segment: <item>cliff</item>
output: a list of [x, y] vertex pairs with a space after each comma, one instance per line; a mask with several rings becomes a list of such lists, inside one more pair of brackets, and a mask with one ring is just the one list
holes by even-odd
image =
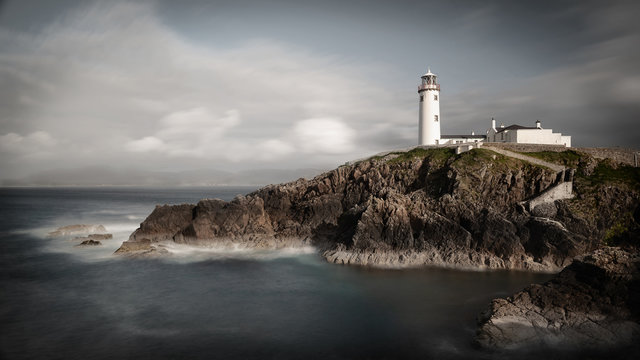
[[548, 167], [483, 149], [477, 149], [458, 155], [448, 148], [426, 149], [416, 148], [408, 152], [392, 153], [343, 166], [309, 180], [303, 179], [280, 185], [271, 185], [228, 202], [207, 198], [194, 205], [158, 206], [121, 247], [117, 252], [141, 254], [157, 252], [165, 242], [204, 245], [214, 243], [273, 248], [309, 244], [317, 246], [328, 261], [337, 263], [391, 267], [431, 265], [462, 268], [521, 269], [539, 271], [557, 271], [569, 264], [574, 257], [600, 247], [602, 243], [622, 241], [640, 223], [639, 192], [640, 174], [637, 169], [572, 151], [557, 153], [538, 152], [526, 154], [576, 170], [573, 182], [574, 199], [546, 202], [530, 209], [525, 204], [567, 177]]
[[482, 347], [510, 349], [524, 347], [528, 348], [561, 344], [565, 346], [579, 349], [630, 346], [637, 346], [640, 334], [640, 255], [619, 248], [605, 247], [587, 255], [579, 257], [552, 280], [542, 285], [534, 284], [508, 298], [493, 300], [486, 312], [480, 315], [476, 340]]

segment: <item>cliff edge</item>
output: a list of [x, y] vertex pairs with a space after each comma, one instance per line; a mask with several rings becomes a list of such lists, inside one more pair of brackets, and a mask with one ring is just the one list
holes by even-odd
[[[484, 149], [475, 149], [459, 155], [449, 148], [416, 148], [406, 152], [390, 153], [340, 167], [309, 180], [303, 179], [284, 184], [267, 186], [245, 196], [239, 196], [229, 202], [216, 199], [205, 199], [193, 205], [158, 206], [116, 253], [147, 254], [162, 251], [162, 244], [169, 242], [199, 245], [226, 245], [273, 248], [311, 244], [319, 248], [325, 258], [333, 263], [391, 267], [423, 266], [428, 265], [474, 269], [518, 269], [538, 271], [558, 271], [570, 263], [574, 257], [596, 249], [606, 242], [622, 238], [640, 223], [638, 186], [640, 177], [638, 169], [570, 150], [560, 153], [541, 152], [526, 154], [565, 166], [571, 173], [559, 173], [551, 168]], [[527, 203], [567, 179], [573, 184], [574, 199], [547, 201], [529, 209]]]

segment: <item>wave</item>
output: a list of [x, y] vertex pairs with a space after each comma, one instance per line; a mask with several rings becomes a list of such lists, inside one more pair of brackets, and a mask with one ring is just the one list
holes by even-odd
[[[19, 235], [26, 235], [41, 241], [41, 250], [46, 252], [70, 254], [82, 260], [91, 261], [97, 261], [113, 259], [113, 254], [140, 224], [133, 222], [117, 222], [101, 221], [94, 219], [81, 219], [58, 218], [44, 225], [28, 228], [11, 230], [11, 233]], [[84, 224], [103, 225], [108, 233], [114, 236], [110, 239], [101, 239], [101, 245], [97, 246], [90, 246], [78, 247], [79, 241], [73, 239], [77, 237], [83, 237], [89, 235], [89, 233], [76, 233], [62, 236], [54, 237], [49, 236], [49, 233], [61, 227], [76, 224]]]
[[240, 260], [273, 260], [281, 258], [291, 258], [310, 255], [319, 253], [317, 248], [309, 245], [291, 246], [274, 249], [269, 249], [252, 247], [248, 247], [241, 244], [219, 245], [213, 244], [209, 246], [196, 246], [172, 243], [165, 243], [161, 246], [172, 255], [166, 259], [173, 261], [190, 262], [212, 260], [239, 259]]
[[[89, 219], [76, 219], [72, 220], [65, 218], [55, 220], [45, 226], [13, 231], [29, 235], [43, 240], [43, 251], [70, 254], [86, 261], [97, 261], [117, 259], [113, 254], [130, 235], [139, 227], [139, 223], [131, 222], [125, 222], [93, 221], [86, 221]], [[292, 258], [318, 254], [318, 250], [310, 245], [293, 243], [277, 248], [262, 248], [249, 246], [242, 244], [217, 244], [193, 245], [179, 244], [171, 242], [166, 242], [158, 245], [169, 252], [169, 256], [162, 258], [170, 261], [174, 261], [186, 263], [213, 260], [225, 260], [229, 259], [267, 261], [283, 258]], [[112, 234], [114, 238], [101, 240], [102, 245], [94, 246], [77, 247], [79, 241], [72, 241], [76, 237], [87, 236], [88, 234], [81, 233], [50, 238], [47, 234], [61, 227], [78, 223], [103, 225], [108, 233]]]

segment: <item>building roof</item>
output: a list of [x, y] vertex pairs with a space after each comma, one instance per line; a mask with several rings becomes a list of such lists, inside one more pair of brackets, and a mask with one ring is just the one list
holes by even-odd
[[458, 138], [473, 139], [485, 139], [486, 137], [486, 135], [474, 135], [466, 134], [464, 135], [441, 135], [441, 138], [444, 139], [454, 139]]
[[514, 125], [516, 124], [505, 127], [500, 127], [496, 129], [497, 131], [495, 132], [499, 133], [506, 130], [523, 130], [528, 129], [526, 130], [535, 129], [541, 129], [537, 127], [527, 127], [519, 125]]

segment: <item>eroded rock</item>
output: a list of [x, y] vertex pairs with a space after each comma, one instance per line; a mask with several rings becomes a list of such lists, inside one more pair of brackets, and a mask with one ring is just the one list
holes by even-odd
[[579, 257], [553, 279], [542, 285], [532, 285], [508, 298], [493, 300], [488, 309], [478, 319], [477, 343], [483, 347], [508, 349], [544, 345], [559, 345], [575, 347], [612, 347], [632, 344], [640, 339], [640, 254], [616, 248], [607, 247]]

